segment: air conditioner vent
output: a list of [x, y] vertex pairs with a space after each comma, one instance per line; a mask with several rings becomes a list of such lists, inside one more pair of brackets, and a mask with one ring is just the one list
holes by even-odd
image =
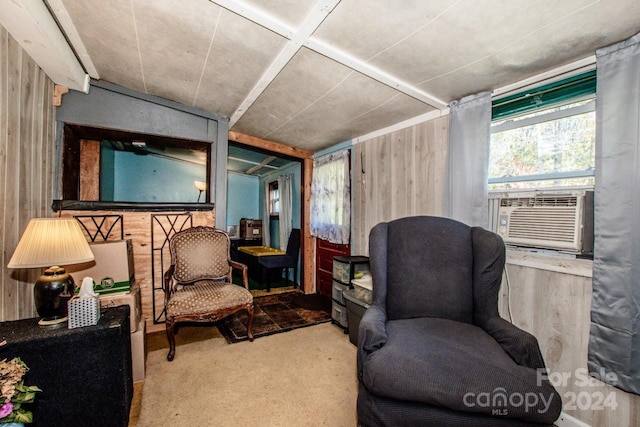
[[593, 191], [584, 191], [577, 194], [545, 194], [532, 197], [509, 197], [500, 199], [498, 211], [497, 231], [503, 238], [505, 243], [514, 245], [568, 251], [578, 253], [591, 253], [593, 246]]
[[504, 207], [524, 207], [565, 206], [577, 206], [577, 196], [540, 196], [536, 197], [509, 198], [501, 199], [500, 205]]
[[539, 240], [556, 240], [564, 242], [573, 242], [575, 237], [574, 232], [576, 225], [576, 215], [575, 208], [539, 207], [535, 208], [520, 208], [513, 211], [510, 218], [509, 238], [520, 238], [524, 239], [534, 237]]

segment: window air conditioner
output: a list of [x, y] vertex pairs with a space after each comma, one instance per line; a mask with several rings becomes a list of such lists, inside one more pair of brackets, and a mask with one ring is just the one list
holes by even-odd
[[503, 239], [506, 244], [511, 245], [557, 250], [580, 254], [593, 254], [593, 191], [589, 190], [558, 193], [538, 193], [530, 197], [523, 195], [512, 197], [501, 198], [498, 210], [497, 232]]

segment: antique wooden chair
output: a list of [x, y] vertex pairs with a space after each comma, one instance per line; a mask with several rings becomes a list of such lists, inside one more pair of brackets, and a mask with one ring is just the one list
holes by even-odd
[[[170, 348], [167, 358], [170, 362], [175, 357], [175, 327], [177, 322], [214, 322], [244, 310], [248, 311], [247, 332], [249, 340], [253, 342], [252, 327], [254, 308], [252, 295], [249, 291], [247, 265], [230, 260], [230, 240], [228, 235], [223, 231], [208, 227], [199, 226], [180, 231], [170, 239], [171, 265], [164, 275], [166, 330]], [[232, 268], [241, 269], [244, 288], [232, 283]]]

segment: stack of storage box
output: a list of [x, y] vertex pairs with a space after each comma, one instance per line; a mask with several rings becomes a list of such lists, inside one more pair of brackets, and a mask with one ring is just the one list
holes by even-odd
[[369, 272], [369, 258], [362, 256], [336, 256], [333, 260], [332, 306], [332, 322], [344, 328], [346, 334], [348, 331], [348, 318], [346, 304], [343, 294], [343, 292], [351, 288], [351, 282], [354, 278], [359, 279]]
[[92, 262], [70, 266], [65, 268], [74, 279], [75, 283], [79, 286], [85, 277], [93, 278], [95, 285], [95, 292], [99, 294], [100, 307], [112, 307], [122, 305], [130, 305], [130, 323], [133, 382], [145, 380], [146, 347], [145, 339], [146, 331], [146, 323], [142, 315], [140, 286], [135, 280], [132, 240], [123, 240], [99, 242], [93, 242], [89, 244], [96, 259]]
[[358, 341], [358, 331], [360, 322], [366, 310], [370, 307], [372, 300], [372, 288], [373, 290], [372, 277], [368, 274], [360, 279], [353, 279], [351, 282], [354, 288], [344, 292], [343, 296], [345, 300], [347, 309], [349, 339], [352, 344], [357, 345]]

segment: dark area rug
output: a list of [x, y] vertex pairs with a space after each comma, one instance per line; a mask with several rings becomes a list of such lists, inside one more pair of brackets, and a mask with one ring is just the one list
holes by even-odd
[[[254, 309], [253, 332], [254, 338], [260, 337], [326, 322], [331, 321], [331, 299], [318, 294], [307, 295], [297, 291], [254, 297]], [[243, 312], [223, 320], [218, 325], [219, 331], [229, 343], [234, 343], [247, 340], [247, 332], [246, 328], [247, 314]]]

